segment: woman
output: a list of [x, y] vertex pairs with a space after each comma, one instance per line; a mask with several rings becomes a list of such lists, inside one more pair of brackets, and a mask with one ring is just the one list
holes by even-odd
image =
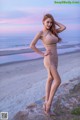
[[[61, 83], [61, 79], [57, 70], [58, 64], [58, 60], [57, 47], [57, 43], [61, 41], [61, 39], [58, 35], [58, 33], [59, 33], [66, 29], [66, 28], [63, 24], [56, 22], [51, 14], [48, 14], [44, 15], [42, 22], [43, 22], [43, 29], [38, 33], [37, 34], [32, 41], [30, 45], [31, 50], [32, 49], [39, 54], [44, 57], [44, 65], [47, 70], [48, 74], [47, 83], [46, 81], [46, 86], [45, 91], [46, 89], [45, 101], [43, 105], [44, 110], [46, 114], [50, 115], [51, 114], [51, 110], [50, 110], [53, 98], [57, 89]], [[41, 39], [44, 46], [46, 50], [45, 53], [44, 53], [34, 46], [36, 45], [36, 44], [39, 39]], [[55, 27], [56, 24], [59, 28], [56, 29], [56, 25]]]

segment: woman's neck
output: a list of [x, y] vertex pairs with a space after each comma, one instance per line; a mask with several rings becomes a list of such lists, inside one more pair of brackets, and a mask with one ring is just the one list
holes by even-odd
[[47, 32], [51, 30], [44, 28], [43, 27], [43, 32]]

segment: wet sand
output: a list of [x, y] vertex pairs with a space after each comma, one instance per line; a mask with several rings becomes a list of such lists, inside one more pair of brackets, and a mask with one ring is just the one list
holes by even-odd
[[[39, 58], [41, 59], [32, 60], [30, 61], [18, 62], [2, 65], [0, 65], [0, 111], [8, 112], [10, 120], [14, 115], [15, 113], [24, 108], [28, 105], [41, 98], [45, 95], [45, 85], [47, 78], [47, 72], [43, 64], [43, 58]], [[62, 80], [62, 84], [66, 82], [69, 82], [69, 80], [75, 78], [79, 76], [80, 72], [80, 53], [78, 52], [74, 52], [76, 53], [72, 53], [61, 55], [58, 56], [59, 60], [58, 65], [58, 71], [60, 75]]]

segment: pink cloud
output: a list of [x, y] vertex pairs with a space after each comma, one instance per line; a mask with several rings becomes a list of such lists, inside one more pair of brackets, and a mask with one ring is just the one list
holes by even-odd
[[37, 22], [39, 18], [38, 17], [34, 18], [28, 17], [24, 17], [26, 18], [21, 18], [9, 19], [0, 19], [0, 24], [3, 24], [1, 23], [6, 24], [32, 24], [36, 23], [36, 20]]
[[39, 31], [37, 30], [41, 30], [42, 26], [41, 28], [41, 25], [37, 25], [25, 26], [17, 26], [11, 25], [13, 26], [4, 26], [0, 27], [0, 33], [3, 34], [7, 34], [5, 33], [9, 34], [12, 33], [10, 34], [15, 33], [29, 33], [33, 31], [34, 32]]
[[[24, 15], [28, 17], [23, 17], [22, 15], [22, 19], [20, 16], [18, 19], [16, 14], [16, 18], [4, 18], [0, 19], [0, 24], [4, 23], [5, 25], [5, 23], [8, 24], [33, 24], [42, 20], [43, 15], [47, 12], [53, 9], [51, 8], [53, 7], [48, 8], [48, 9], [45, 7], [29, 7], [25, 8], [17, 8], [16, 11], [18, 10], [19, 12], [23, 12]], [[9, 13], [6, 13], [6, 14], [6, 15], [2, 15], [5, 16], [9, 16], [7, 15]]]
[[[7, 26], [9, 25], [4, 25], [6, 26], [1, 26], [0, 29], [0, 33], [4, 34], [8, 34], [12, 33], [10, 34], [16, 33], [14, 34], [19, 33], [27, 33], [36, 32], [42, 29], [43, 26], [41, 25], [20, 25], [22, 26], [18, 25], [20, 26], [14, 25], [9, 26], [11, 25]], [[80, 30], [80, 24], [66, 24], [66, 28], [67, 26], [66, 30]]]

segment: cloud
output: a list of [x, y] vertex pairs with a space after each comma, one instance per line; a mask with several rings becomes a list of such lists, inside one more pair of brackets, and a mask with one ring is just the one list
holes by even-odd
[[[59, 21], [63, 23], [65, 22], [67, 26], [67, 29], [70, 30], [78, 30], [76, 29], [80, 30], [80, 24], [78, 24], [80, 19], [79, 10], [80, 8], [76, 6], [75, 7], [71, 6], [67, 6], [67, 7], [63, 6], [59, 6], [55, 5], [57, 6], [50, 5], [52, 6], [37, 7], [39, 6], [35, 7], [17, 7], [15, 10], [3, 12], [3, 15], [1, 11], [0, 13], [0, 32], [3, 33], [12, 33], [27, 32], [36, 31], [40, 29], [41, 27], [42, 19], [44, 15], [44, 14], [49, 13], [50, 13], [56, 18], [54, 19], [61, 20]], [[34, 29], [35, 28], [37, 29]]]
[[7, 26], [1, 26], [0, 29], [0, 34], [11, 34], [24, 33], [28, 33], [35, 32], [39, 31], [42, 27], [41, 25], [37, 25], [25, 26], [26, 25], [22, 26], [18, 26], [14, 25], [9, 26], [5, 25]]
[[[20, 26], [14, 25], [9, 26], [5, 25], [7, 26], [1, 26], [0, 29], [0, 33], [3, 34], [14, 34], [12, 33], [16, 34], [19, 33], [17, 34], [22, 33], [27, 33], [36, 32], [42, 29], [43, 26], [41, 25], [25, 25], [27, 26], [23, 25], [24, 26], [20, 25], [22, 26], [18, 25]], [[80, 32], [80, 24], [66, 24], [66, 30], [70, 31], [71, 30], [76, 31], [74, 30], [79, 30]]]

